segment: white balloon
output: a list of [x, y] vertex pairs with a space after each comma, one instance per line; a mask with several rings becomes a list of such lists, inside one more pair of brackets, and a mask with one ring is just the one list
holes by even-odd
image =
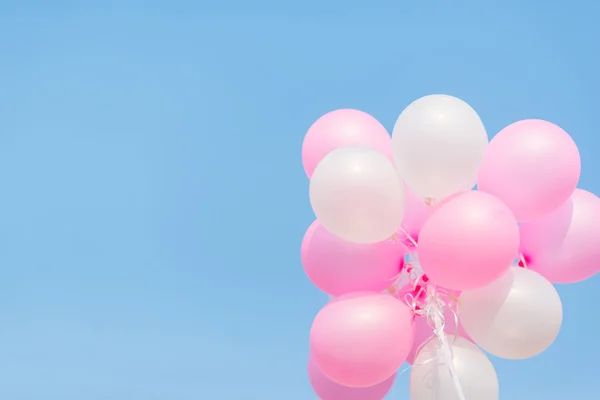
[[466, 332], [482, 349], [498, 357], [516, 360], [530, 358], [546, 350], [554, 341], [559, 333], [562, 322], [562, 303], [556, 290], [550, 282], [534, 271], [519, 267], [511, 267], [504, 276], [488, 285], [477, 289], [462, 291], [459, 300], [459, 317]]
[[318, 219], [327, 230], [345, 240], [358, 243], [373, 243], [389, 239], [400, 227], [404, 213], [404, 189], [396, 174], [393, 164], [382, 154], [375, 150], [367, 147], [345, 147], [334, 150], [324, 157], [313, 172], [310, 183], [310, 199], [312, 207]]
[[[499, 396], [499, 385], [497, 375], [491, 361], [475, 344], [459, 336], [452, 344], [453, 338], [449, 336], [453, 357], [453, 364], [464, 395], [465, 400], [497, 400]], [[451, 377], [448, 365], [443, 357], [443, 352], [440, 347], [439, 341], [436, 337], [426, 344], [418, 354], [413, 365], [410, 377], [410, 400], [460, 400], [456, 387]]]
[[392, 133], [393, 154], [398, 173], [412, 191], [423, 198], [441, 199], [459, 191], [472, 189], [476, 185], [478, 171], [488, 143], [488, 137], [484, 126], [476, 111], [464, 101], [448, 95], [429, 95], [414, 101], [403, 111], [397, 120]]

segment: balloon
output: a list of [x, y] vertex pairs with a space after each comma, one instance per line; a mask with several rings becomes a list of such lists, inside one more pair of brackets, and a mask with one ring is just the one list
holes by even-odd
[[472, 289], [488, 284], [502, 276], [511, 265], [518, 254], [519, 246], [519, 230], [517, 222], [508, 207], [495, 197], [481, 191], [469, 191], [450, 197], [437, 206], [421, 230], [419, 241], [419, 259], [424, 273], [435, 283], [446, 288], [456, 290]]
[[483, 158], [488, 139], [484, 125], [475, 111], [464, 101], [448, 95], [430, 95], [421, 98], [410, 104], [400, 115], [394, 127], [392, 135], [392, 143], [394, 159], [399, 175], [416, 194], [423, 198], [441, 199], [456, 192], [473, 189], [477, 180], [477, 172]]
[[531, 222], [520, 224], [521, 240], [521, 251], [527, 261], [527, 266], [554, 283], [575, 283], [591, 277], [600, 271], [600, 198], [591, 193], [581, 189], [576, 189], [569, 200], [557, 210]]
[[[491, 362], [484, 353], [468, 340], [459, 337], [455, 342], [450, 341], [453, 357], [453, 364], [466, 400], [497, 400], [499, 396], [499, 384], [495, 370]], [[453, 382], [448, 365], [444, 359], [438, 339], [432, 339], [419, 353], [411, 370], [410, 381], [410, 400], [460, 400]], [[435, 361], [429, 361], [436, 357]]]
[[547, 349], [558, 335], [562, 322], [562, 306], [560, 298], [552, 284], [536, 272], [520, 267], [511, 267], [502, 278], [486, 286], [473, 290], [463, 291], [459, 300], [459, 314], [465, 330], [482, 349], [498, 357], [509, 359], [525, 359], [535, 356]]
[[393, 284], [403, 265], [405, 248], [400, 241], [387, 240], [371, 244], [362, 244], [347, 242], [335, 236], [325, 229], [319, 222], [315, 221], [309, 228], [303, 240], [302, 247], [302, 263], [305, 271], [310, 280], [320, 289], [326, 293], [336, 296], [355, 291], [374, 291], [381, 292]]
[[[409, 236], [416, 242], [418, 241], [420, 231], [425, 222], [432, 212], [433, 208], [425, 203], [425, 202], [414, 194], [409, 188], [405, 186], [405, 212], [402, 224], [403, 233]], [[414, 245], [408, 238], [404, 238], [404, 244], [410, 249], [414, 249]]]
[[314, 321], [310, 333], [310, 346], [312, 355], [324, 374], [336, 383], [349, 387], [370, 387], [383, 382], [395, 373], [406, 359], [413, 341], [412, 312], [404, 303], [391, 296], [379, 293], [353, 293], [335, 298], [319, 312]]
[[340, 385], [332, 381], [324, 375], [312, 356], [309, 358], [308, 369], [309, 379], [315, 393], [322, 400], [383, 400], [393, 385], [396, 377], [396, 373], [381, 383], [374, 386], [362, 388], [351, 388]]
[[310, 179], [314, 170], [320, 161], [329, 153], [337, 148], [349, 146], [363, 146], [370, 147], [378, 151], [392, 161], [390, 136], [386, 129], [372, 116], [362, 111], [350, 109], [343, 109], [330, 112], [319, 118], [309, 129], [304, 139], [302, 150], [302, 158], [305, 171]]
[[488, 147], [479, 173], [478, 188], [499, 198], [511, 209], [519, 222], [524, 222], [532, 220], [556, 209], [568, 199], [577, 186], [581, 169], [580, 156], [576, 145], [569, 135], [559, 127], [549, 122], [540, 120], [524, 120], [512, 124], [500, 131], [491, 141]]
[[323, 158], [313, 173], [310, 185], [310, 199], [312, 207], [321, 224], [333, 234], [347, 241], [358, 243], [371, 243], [383, 241], [395, 234], [401, 223], [404, 213], [404, 191], [391, 162], [380, 153], [368, 147], [345, 147], [333, 151]]

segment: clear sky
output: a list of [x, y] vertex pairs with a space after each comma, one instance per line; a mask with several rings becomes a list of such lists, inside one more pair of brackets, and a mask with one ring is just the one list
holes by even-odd
[[[559, 124], [577, 140], [584, 161], [580, 187], [600, 193], [598, 99], [600, 80], [598, 2], [507, 0], [500, 7], [484, 1], [370, 1], [347, 0], [287, 2], [270, 0], [240, 1], [0, 1], [0, 339], [0, 398], [11, 400], [309, 400], [314, 398], [306, 377], [308, 334], [312, 318], [327, 299], [305, 277], [298, 256], [303, 233], [313, 220], [300, 154], [303, 134], [318, 116], [336, 108], [354, 107], [369, 112], [390, 129], [404, 106], [424, 94], [445, 93], [465, 99], [479, 112], [491, 135], [510, 123], [523, 118], [544, 118]], [[493, 360], [499, 375], [502, 399], [524, 400], [598, 399], [600, 275], [584, 283], [559, 288], [564, 304], [564, 328], [554, 346], [538, 358], [520, 362]], [[399, 379], [394, 399], [407, 399], [408, 372]]]

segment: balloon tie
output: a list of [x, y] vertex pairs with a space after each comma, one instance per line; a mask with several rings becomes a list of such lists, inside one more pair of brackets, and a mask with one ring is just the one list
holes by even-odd
[[519, 266], [523, 268], [528, 269], [528, 264], [527, 259], [521, 252], [519, 255], [518, 267]]
[[432, 206], [436, 204], [436, 199], [429, 197], [425, 197], [424, 200], [425, 204], [429, 206]]

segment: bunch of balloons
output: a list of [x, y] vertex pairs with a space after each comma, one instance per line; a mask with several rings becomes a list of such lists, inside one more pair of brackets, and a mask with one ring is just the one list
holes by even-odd
[[310, 201], [317, 219], [307, 230], [302, 245], [301, 260], [308, 277], [319, 289], [330, 295], [330, 302], [316, 315], [310, 333], [309, 378], [316, 394], [323, 400], [381, 400], [387, 395], [403, 362], [411, 363], [410, 394], [412, 400], [498, 400], [499, 385], [493, 365], [482, 350], [505, 359], [525, 359], [543, 352], [557, 338], [562, 322], [562, 303], [552, 283], [575, 283], [591, 277], [600, 270], [600, 198], [577, 187], [581, 168], [579, 151], [571, 137], [557, 125], [541, 120], [523, 120], [507, 126], [489, 141], [485, 127], [475, 110], [461, 99], [446, 95], [429, 95], [412, 102], [398, 117], [391, 136], [375, 118], [361, 111], [347, 109], [330, 112], [314, 122], [305, 137], [302, 150], [303, 165], [310, 180]]

